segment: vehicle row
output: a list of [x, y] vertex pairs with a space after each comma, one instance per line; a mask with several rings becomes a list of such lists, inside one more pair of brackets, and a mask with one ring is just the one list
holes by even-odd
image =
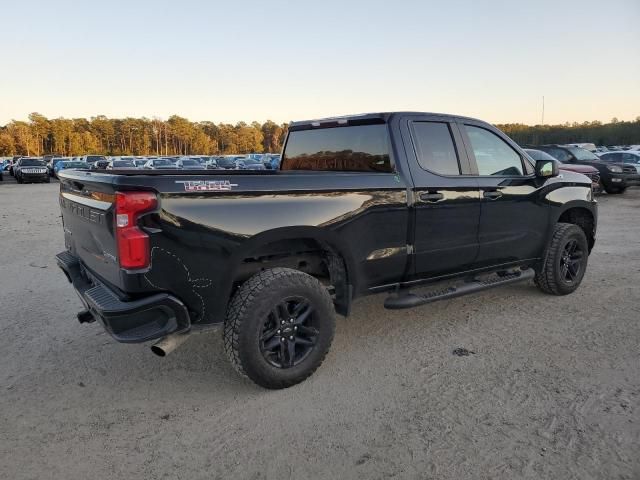
[[[50, 177], [57, 177], [59, 172], [64, 169], [89, 170], [129, 170], [133, 169], [152, 170], [270, 170], [279, 168], [280, 154], [249, 154], [241, 155], [209, 156], [205, 155], [177, 156], [150, 156], [146, 157], [87, 155], [79, 157], [62, 157], [50, 155], [43, 157], [15, 157], [10, 160], [0, 161], [0, 170], [8, 171], [19, 183], [30, 182], [48, 182]], [[573, 144], [547, 144], [549, 145], [525, 146], [525, 151], [533, 160], [545, 160], [554, 159], [559, 161], [561, 170], [578, 172], [587, 176], [592, 180], [594, 191], [598, 192], [603, 190], [611, 194], [623, 193], [629, 186], [640, 185], [640, 150], [616, 150], [594, 153], [587, 149]], [[594, 144], [580, 144], [587, 146]]]
[[597, 155], [590, 151], [572, 144], [565, 145], [551, 144], [552, 145], [527, 146], [526, 151], [534, 160], [553, 159], [560, 161], [560, 169], [582, 173], [591, 178], [595, 190], [602, 189], [610, 194], [617, 194], [624, 193], [628, 187], [640, 185], [640, 151], [629, 150], [625, 151], [613, 151]]
[[[130, 169], [169, 170], [173, 169], [190, 170], [274, 170], [279, 168], [280, 154], [250, 154], [248, 155], [230, 155], [212, 156], [202, 155], [180, 156], [147, 156], [149, 157], [88, 155], [77, 157], [68, 157], [49, 155], [42, 157], [16, 157], [0, 160], [0, 172], [7, 172], [21, 183], [25, 181], [39, 181], [48, 182], [50, 177], [56, 177], [60, 171], [65, 169], [88, 170], [125, 170]], [[29, 175], [23, 174], [21, 166], [30, 165]], [[40, 172], [44, 167], [45, 173]]]
[[597, 146], [593, 143], [571, 143], [567, 146], [572, 146], [582, 148], [596, 154], [604, 153], [614, 151], [625, 151], [629, 150], [636, 151], [640, 151], [640, 145], [611, 145], [605, 146], [603, 145]]

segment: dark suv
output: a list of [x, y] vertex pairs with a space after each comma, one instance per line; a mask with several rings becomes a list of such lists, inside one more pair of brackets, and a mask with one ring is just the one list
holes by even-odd
[[43, 161], [38, 158], [21, 157], [13, 166], [13, 174], [19, 184], [20, 183], [34, 182], [36, 181], [50, 183], [50, 178], [47, 166]]
[[624, 193], [628, 186], [633, 186], [640, 185], [640, 175], [633, 166], [620, 163], [604, 162], [593, 153], [578, 147], [563, 145], [542, 145], [534, 148], [547, 153], [561, 162], [571, 164], [589, 165], [594, 167], [600, 172], [600, 180], [605, 191], [610, 194], [617, 194]]

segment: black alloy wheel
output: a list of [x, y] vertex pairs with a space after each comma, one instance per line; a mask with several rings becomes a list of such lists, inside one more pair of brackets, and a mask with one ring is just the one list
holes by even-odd
[[566, 283], [573, 284], [578, 278], [581, 271], [584, 255], [585, 253], [579, 243], [576, 239], [572, 239], [565, 245], [560, 262], [561, 273]]
[[313, 315], [314, 311], [313, 307], [306, 299], [299, 297], [285, 299], [273, 309], [263, 327], [260, 338], [260, 350], [267, 362], [278, 368], [289, 368], [297, 365], [304, 361], [315, 347], [320, 331], [314, 326]]

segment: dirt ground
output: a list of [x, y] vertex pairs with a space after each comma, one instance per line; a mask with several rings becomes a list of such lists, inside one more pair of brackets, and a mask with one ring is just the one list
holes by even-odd
[[[118, 345], [97, 324], [79, 325], [74, 316], [82, 305], [53, 260], [64, 247], [57, 200], [57, 184], [19, 185], [7, 181], [0, 185], [0, 450], [0, 479], [231, 479], [311, 478], [558, 479], [639, 479], [640, 467], [640, 189], [629, 190], [624, 196], [601, 196], [598, 240], [582, 287], [568, 297], [545, 296], [531, 284], [521, 284], [406, 311], [383, 310], [383, 295], [358, 300], [348, 321], [340, 318], [332, 350], [321, 368], [303, 384], [283, 391], [266, 391], [237, 376], [224, 357], [220, 333], [195, 335], [182, 347], [164, 360], [153, 355], [145, 345]], [[474, 352], [462, 357], [452, 354], [458, 347]]]

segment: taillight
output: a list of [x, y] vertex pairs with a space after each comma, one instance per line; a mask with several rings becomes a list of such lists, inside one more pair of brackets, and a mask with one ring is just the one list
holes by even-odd
[[136, 225], [140, 215], [157, 207], [157, 199], [154, 193], [148, 192], [116, 192], [116, 234], [120, 267], [127, 269], [139, 269], [148, 267], [150, 262], [149, 241], [148, 235]]

